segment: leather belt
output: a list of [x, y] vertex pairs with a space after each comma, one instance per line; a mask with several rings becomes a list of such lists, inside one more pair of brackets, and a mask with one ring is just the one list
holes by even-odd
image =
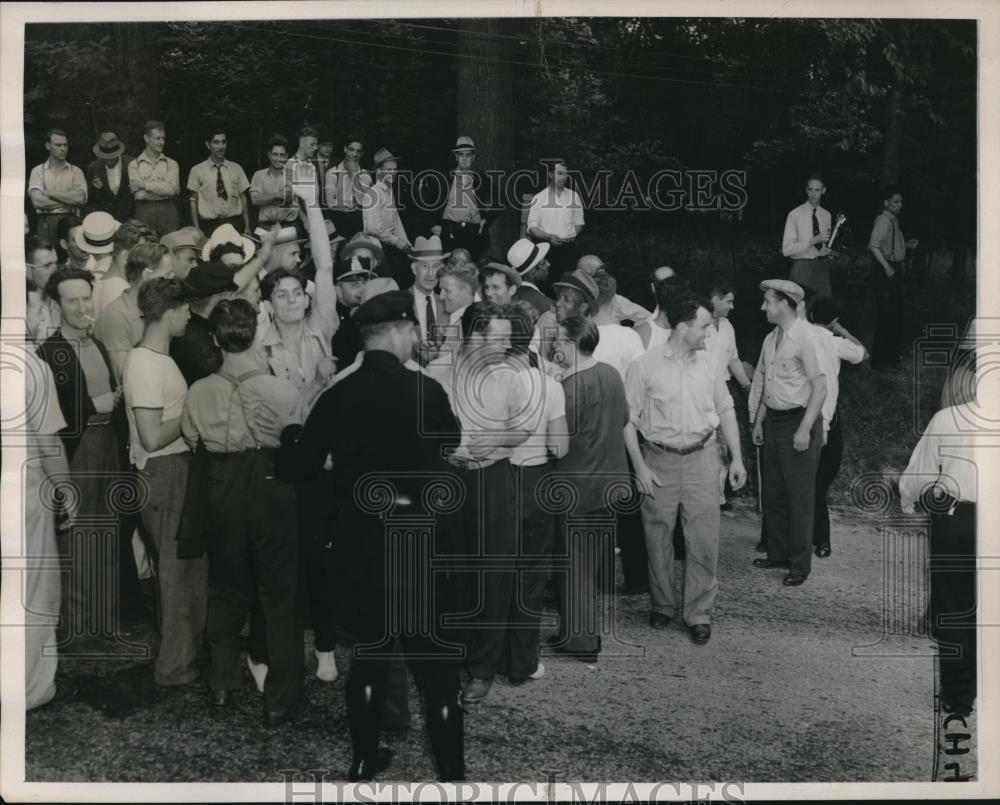
[[647, 439], [644, 442], [655, 450], [683, 456], [694, 453], [703, 449], [709, 441], [715, 435], [715, 431], [710, 431], [698, 442], [687, 447], [681, 448], [677, 448], [658, 442]]

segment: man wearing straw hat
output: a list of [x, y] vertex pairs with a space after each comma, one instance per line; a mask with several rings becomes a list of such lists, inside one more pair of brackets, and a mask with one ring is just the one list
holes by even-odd
[[132, 157], [124, 155], [125, 147], [114, 132], [103, 132], [92, 149], [97, 158], [87, 166], [85, 173], [88, 187], [88, 206], [90, 210], [107, 212], [118, 221], [125, 221], [133, 216], [134, 198], [128, 183], [128, 165]]

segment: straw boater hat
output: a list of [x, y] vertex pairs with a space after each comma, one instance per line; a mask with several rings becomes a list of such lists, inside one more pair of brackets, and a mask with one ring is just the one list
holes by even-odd
[[255, 254], [256, 246], [251, 238], [239, 234], [231, 224], [223, 224], [216, 229], [209, 238], [202, 249], [202, 261], [209, 262], [211, 253], [216, 246], [226, 243], [231, 243], [242, 246], [244, 254], [244, 263], [248, 262]]
[[522, 276], [532, 269], [546, 257], [551, 245], [547, 242], [535, 243], [526, 238], [522, 238], [513, 244], [508, 251], [507, 256], [508, 263], [518, 274]]
[[124, 144], [120, 142], [114, 132], [104, 132], [100, 136], [98, 141], [93, 148], [94, 155], [102, 159], [113, 159], [120, 156], [124, 152], [125, 148]]
[[92, 255], [110, 254], [113, 250], [113, 245], [114, 236], [120, 226], [119, 222], [106, 212], [92, 212], [84, 218], [80, 227], [76, 230], [74, 238], [77, 246], [82, 250]]
[[474, 142], [470, 136], [459, 136], [457, 140], [456, 145], [452, 150], [452, 153], [457, 153], [469, 151], [477, 152]]
[[425, 238], [421, 236], [417, 237], [412, 250], [412, 257], [414, 261], [427, 261], [431, 262], [442, 261], [451, 254], [443, 252], [441, 241], [437, 235], [434, 235], [429, 238]]

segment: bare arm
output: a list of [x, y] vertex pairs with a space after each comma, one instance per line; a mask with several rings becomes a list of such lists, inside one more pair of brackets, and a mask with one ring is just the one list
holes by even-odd
[[181, 435], [181, 416], [163, 422], [163, 408], [132, 408], [140, 441], [144, 450], [151, 453], [161, 449], [177, 440]]
[[549, 422], [547, 429], [547, 445], [550, 455], [556, 459], [561, 459], [567, 454], [569, 445], [569, 435], [566, 417], [562, 416]]

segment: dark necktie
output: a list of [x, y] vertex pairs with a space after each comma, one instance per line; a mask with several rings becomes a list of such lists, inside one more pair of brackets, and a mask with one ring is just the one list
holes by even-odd
[[430, 294], [425, 295], [426, 325], [427, 341], [435, 341], [435, 336], [436, 322], [433, 303]]
[[816, 208], [813, 208], [812, 213], [812, 230], [813, 236], [820, 234], [820, 230], [818, 221]]
[[217, 195], [220, 200], [228, 200], [228, 194], [226, 190], [221, 172], [221, 165], [216, 165], [215, 167], [217, 172], [216, 185], [216, 189]]

